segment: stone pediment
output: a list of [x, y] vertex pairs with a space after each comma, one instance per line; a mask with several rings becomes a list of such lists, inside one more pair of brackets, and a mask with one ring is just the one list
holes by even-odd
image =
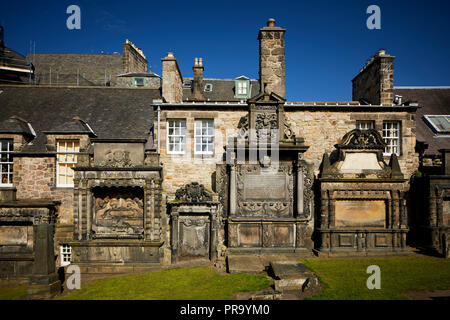
[[197, 182], [193, 182], [189, 184], [187, 184], [183, 187], [176, 190], [175, 199], [182, 202], [199, 203], [208, 202], [213, 201], [213, 197], [212, 193], [208, 190], [201, 184]]
[[375, 129], [363, 130], [355, 129], [345, 134], [340, 143], [336, 144], [335, 147], [339, 149], [354, 149], [377, 150], [384, 150], [386, 145], [382, 139], [381, 135]]
[[257, 95], [249, 99], [248, 98], [248, 103], [251, 104], [257, 104], [261, 103], [268, 104], [284, 104], [287, 100], [273, 92], [272, 93], [262, 92]]
[[340, 143], [335, 145], [337, 158], [332, 164], [328, 154], [324, 154], [321, 173], [321, 178], [334, 179], [403, 179], [404, 177], [401, 171], [396, 154], [392, 154], [389, 164], [386, 163], [383, 156], [385, 145], [380, 134], [374, 129], [364, 130], [354, 129], [345, 134]]

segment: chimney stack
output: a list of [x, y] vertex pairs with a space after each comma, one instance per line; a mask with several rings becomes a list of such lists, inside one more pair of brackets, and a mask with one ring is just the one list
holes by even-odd
[[269, 93], [273, 92], [284, 98], [285, 98], [285, 32], [286, 30], [276, 26], [274, 18], [267, 21], [267, 26], [260, 29], [258, 38], [259, 42], [259, 47], [260, 57], [259, 61], [260, 65], [260, 70], [259, 72], [261, 93], [265, 90]]
[[142, 50], [136, 47], [132, 42], [127, 39], [123, 46], [123, 58], [122, 56], [123, 71], [124, 73], [141, 72], [148, 72], [148, 62]]
[[381, 49], [373, 57], [368, 60], [363, 68], [357, 76], [352, 81], [352, 99], [355, 101], [365, 101], [373, 105], [391, 105], [394, 103], [393, 86], [393, 65], [395, 57], [388, 54], [387, 55], [385, 50]]
[[193, 71], [193, 88], [192, 86], [193, 94], [192, 99], [195, 100], [200, 101], [204, 101], [205, 99], [203, 95], [202, 85], [203, 83], [203, 73], [204, 69], [202, 61], [202, 58], [195, 58], [194, 62]]
[[166, 102], [171, 103], [182, 103], [183, 91], [183, 80], [181, 72], [178, 65], [177, 61], [174, 56], [170, 51], [165, 58], [161, 59], [162, 63], [162, 95]]

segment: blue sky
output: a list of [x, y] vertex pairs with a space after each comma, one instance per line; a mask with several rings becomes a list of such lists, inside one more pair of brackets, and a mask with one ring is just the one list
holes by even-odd
[[[179, 0], [162, 1], [142, 0], [126, 1], [107, 0], [11, 1], [0, 0], [0, 21], [5, 27], [5, 41], [7, 46], [23, 54], [28, 54], [31, 40], [36, 42], [36, 52], [50, 52], [105, 53], [122, 52], [122, 44], [127, 38], [144, 51], [155, 73], [161, 74], [161, 60], [169, 51], [174, 52], [184, 76], [192, 76], [193, 57], [203, 57], [205, 69], [204, 77], [221, 78], [233, 78], [243, 75], [258, 79], [258, 30], [265, 25], [268, 18], [275, 18], [277, 25], [286, 28], [286, 96], [289, 101], [330, 101], [351, 99], [351, 81], [367, 60], [381, 48], [396, 57], [394, 65], [394, 86], [416, 85], [450, 85], [450, 46], [449, 42], [450, 20], [450, 0], [409, 1], [351, 0], [332, 1], [328, 0], [309, 1], [251, 1]], [[73, 4], [81, 7], [81, 30], [70, 30], [66, 29], [67, 7]], [[370, 30], [366, 28], [367, 7], [374, 4], [381, 8], [381, 30]]]

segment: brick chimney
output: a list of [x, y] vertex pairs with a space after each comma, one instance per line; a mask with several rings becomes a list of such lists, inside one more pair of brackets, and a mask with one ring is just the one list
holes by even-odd
[[165, 58], [161, 59], [162, 63], [162, 95], [166, 102], [171, 103], [181, 103], [183, 95], [183, 80], [181, 72], [178, 65], [177, 61], [174, 56], [170, 51]]
[[260, 78], [260, 85], [261, 91], [265, 90], [269, 93], [274, 92], [285, 99], [285, 29], [275, 26], [275, 19], [268, 19], [267, 26], [260, 29], [258, 38], [259, 42], [260, 60], [259, 58], [260, 68], [259, 74]]
[[122, 57], [123, 67], [123, 73], [140, 72], [148, 72], [148, 63], [145, 56], [141, 50], [137, 48], [134, 44], [127, 39], [123, 46], [123, 53]]
[[204, 69], [202, 61], [202, 58], [195, 58], [195, 60], [193, 68], [193, 87], [192, 85], [193, 94], [192, 99], [195, 100], [200, 101], [204, 101], [205, 99], [203, 95], [202, 85], [203, 81], [203, 73]]
[[371, 58], [357, 76], [352, 81], [352, 99], [356, 101], [363, 101], [375, 105], [391, 105], [394, 103], [393, 86], [393, 68], [394, 56], [386, 54], [385, 50], [379, 50], [376, 55]]

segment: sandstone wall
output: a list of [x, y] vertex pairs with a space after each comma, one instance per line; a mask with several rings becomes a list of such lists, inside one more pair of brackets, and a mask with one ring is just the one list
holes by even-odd
[[17, 190], [17, 200], [24, 199], [48, 199], [62, 201], [58, 211], [58, 224], [73, 224], [73, 188], [56, 188], [56, 157], [16, 157], [14, 160], [14, 185]]
[[[415, 137], [415, 122], [414, 113], [398, 112], [360, 112], [302, 111], [287, 111], [286, 116], [297, 136], [305, 138], [305, 144], [310, 147], [304, 154], [305, 160], [313, 164], [314, 172], [316, 176], [319, 172], [319, 167], [322, 161], [323, 153], [329, 153], [335, 150], [334, 145], [340, 141], [346, 132], [356, 128], [356, 121], [367, 120], [373, 120], [375, 123], [375, 129], [382, 134], [383, 121], [401, 121], [401, 153], [398, 159], [405, 178], [409, 178], [418, 167], [419, 163], [418, 155], [415, 151], [416, 138]], [[385, 157], [385, 161], [389, 164], [389, 157]]]
[[[195, 180], [211, 189], [212, 185], [212, 176], [216, 169], [216, 163], [223, 161], [224, 151], [223, 147], [226, 140], [226, 130], [236, 128], [240, 118], [248, 113], [244, 110], [235, 111], [225, 110], [204, 111], [184, 110], [173, 110], [161, 112], [161, 161], [164, 167], [164, 175], [163, 190], [172, 197], [177, 189]], [[347, 132], [356, 128], [356, 121], [363, 120], [373, 120], [377, 131], [382, 132], [383, 121], [401, 121], [401, 153], [398, 159], [405, 178], [409, 178], [418, 167], [419, 163], [418, 155], [415, 151], [415, 126], [414, 113], [400, 112], [376, 112], [316, 111], [294, 110], [286, 110], [286, 117], [297, 137], [305, 137], [305, 143], [310, 148], [304, 153], [305, 160], [313, 165], [314, 174], [317, 178], [324, 153], [330, 153], [335, 150], [334, 145], [338, 143]], [[199, 158], [194, 155], [194, 119], [212, 119], [213, 117], [216, 130], [216, 142], [214, 156]], [[186, 155], [171, 155], [166, 153], [166, 119], [186, 119], [187, 133], [187, 150]], [[389, 163], [390, 157], [385, 157], [385, 161]]]
[[[243, 109], [236, 111], [221, 110], [207, 111], [184, 110], [164, 111], [161, 112], [161, 143], [161, 161], [163, 164], [163, 172], [164, 176], [163, 187], [164, 192], [172, 197], [177, 189], [195, 180], [209, 189], [212, 189], [212, 176], [216, 169], [216, 163], [222, 161], [224, 150], [227, 129], [236, 129], [241, 117], [248, 113]], [[211, 156], [202, 156], [194, 155], [194, 127], [195, 119], [214, 119], [215, 133], [215, 141], [214, 154]], [[166, 149], [167, 134], [166, 127], [168, 119], [186, 119], [187, 135], [186, 155], [177, 155], [167, 154]]]

